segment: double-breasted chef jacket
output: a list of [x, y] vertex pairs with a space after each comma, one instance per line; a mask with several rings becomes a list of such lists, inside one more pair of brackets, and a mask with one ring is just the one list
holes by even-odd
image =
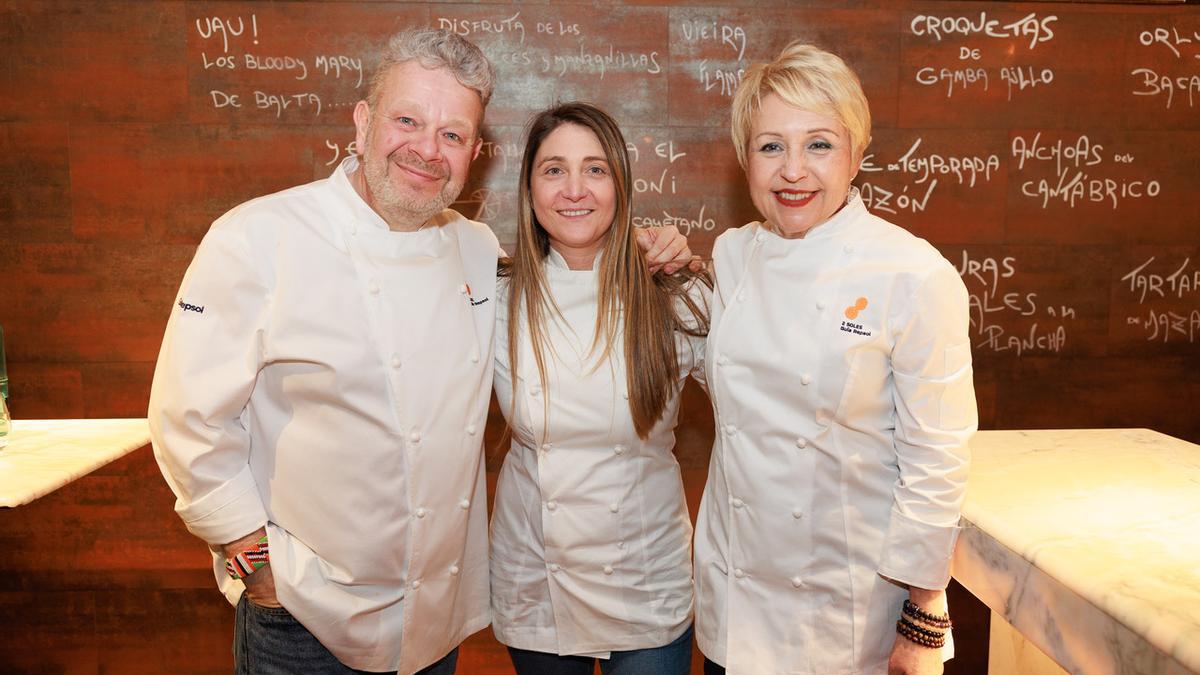
[[[326, 179], [244, 203], [217, 220], [202, 242], [184, 280], [166, 332], [154, 378], [149, 415], [156, 458], [177, 498], [176, 508], [189, 530], [215, 547], [267, 526], [271, 566], [279, 601], [341, 661], [354, 669], [411, 673], [437, 660], [489, 622], [485, 479], [481, 448], [492, 370], [497, 240], [488, 228], [448, 210], [419, 232], [396, 233], [356, 194], [347, 177], [357, 164], [351, 157]], [[223, 560], [214, 552], [214, 573], [230, 602], [236, 602], [244, 587], [224, 573]]]
[[[508, 354], [507, 284], [501, 279], [498, 312], [495, 391], [512, 429], [512, 442], [499, 476], [492, 520], [491, 563], [493, 626], [498, 641], [516, 648], [565, 655], [607, 656], [611, 652], [666, 646], [686, 631], [692, 620], [691, 527], [678, 463], [672, 453], [680, 390], [689, 373], [702, 377], [704, 339], [676, 333], [678, 360], [674, 392], [661, 419], [644, 441], [636, 435], [629, 406], [622, 330], [607, 362], [595, 363], [602, 349], [591, 350], [597, 315], [597, 270], [569, 271], [562, 257], [552, 249], [543, 265], [547, 281], [562, 318], [547, 314], [546, 388], [541, 384], [526, 326], [522, 325], [514, 406], [513, 377]], [[707, 289], [698, 283], [690, 290], [704, 307]]]
[[843, 209], [800, 239], [784, 239], [756, 222], [722, 234], [714, 245], [716, 288], [707, 358], [709, 390], [715, 406], [717, 434], [697, 525], [695, 561], [698, 644], [705, 655], [735, 675], [794, 673], [829, 675], [885, 672], [906, 587], [942, 589], [947, 583], [968, 466], [967, 442], [977, 425], [968, 332], [967, 291], [955, 270], [930, 244], [869, 213], [855, 192]]

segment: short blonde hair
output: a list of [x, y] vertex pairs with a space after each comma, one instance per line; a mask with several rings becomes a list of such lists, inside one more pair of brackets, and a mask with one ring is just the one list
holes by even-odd
[[761, 107], [762, 99], [773, 93], [791, 106], [837, 119], [848, 131], [856, 158], [860, 157], [870, 141], [871, 126], [869, 106], [857, 75], [840, 57], [812, 45], [794, 41], [784, 48], [773, 62], [752, 65], [745, 73], [733, 97], [731, 123], [731, 134], [739, 162], [745, 168], [747, 160], [747, 148], [754, 118]]

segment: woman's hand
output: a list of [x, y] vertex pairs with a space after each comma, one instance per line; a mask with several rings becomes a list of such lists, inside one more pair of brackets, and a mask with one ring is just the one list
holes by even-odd
[[[942, 648], [932, 648], [918, 644], [897, 633], [888, 662], [888, 675], [940, 675], [943, 671]], [[945, 592], [909, 587], [909, 599], [919, 607], [932, 614], [941, 615], [946, 613], [946, 599]]]
[[915, 643], [902, 636], [897, 634], [888, 662], [888, 675], [940, 675], [943, 671], [942, 649], [926, 647]]

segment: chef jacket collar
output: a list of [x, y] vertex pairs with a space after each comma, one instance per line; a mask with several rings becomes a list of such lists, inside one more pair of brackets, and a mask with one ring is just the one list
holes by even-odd
[[790, 239], [782, 237], [773, 227], [768, 227], [765, 221], [759, 224], [760, 229], [769, 235], [787, 242], [802, 242], [834, 237], [844, 234], [852, 227], [853, 223], [858, 222], [860, 216], [866, 213], [866, 208], [857, 187], [852, 186], [849, 192], [846, 205], [827, 220], [813, 228], [802, 239]]
[[551, 247], [544, 261], [544, 267], [548, 275], [554, 278], [567, 280], [574, 279], [587, 279], [592, 274], [598, 271], [603, 251], [598, 252], [593, 262], [593, 266], [590, 272], [586, 270], [571, 270], [561, 254]]
[[390, 228], [384, 219], [365, 202], [352, 185], [349, 175], [361, 166], [357, 156], [352, 155], [346, 158], [335, 168], [330, 177], [331, 182], [334, 188], [333, 192], [352, 217], [345, 222], [347, 226], [354, 223], [390, 232]]

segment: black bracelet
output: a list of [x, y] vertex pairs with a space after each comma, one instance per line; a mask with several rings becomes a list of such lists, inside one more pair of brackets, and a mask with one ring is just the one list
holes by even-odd
[[945, 637], [932, 638], [914, 630], [915, 626], [911, 622], [906, 623], [902, 620], [898, 620], [896, 626], [897, 632], [906, 639], [914, 643], [928, 648], [939, 649], [945, 646]]
[[903, 605], [903, 614], [919, 620], [936, 628], [945, 629], [951, 628], [952, 624], [948, 613], [939, 616], [926, 611], [911, 601], [906, 599]]
[[902, 616], [900, 620], [902, 624], [923, 635], [932, 639], [944, 638], [947, 632], [943, 631], [933, 630], [917, 624], [911, 621], [906, 616]]

